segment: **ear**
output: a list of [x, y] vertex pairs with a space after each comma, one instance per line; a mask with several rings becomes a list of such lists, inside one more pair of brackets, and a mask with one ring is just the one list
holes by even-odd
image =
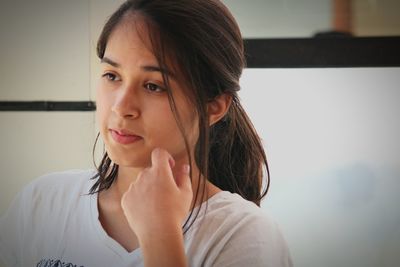
[[222, 94], [216, 97], [207, 104], [207, 109], [209, 118], [209, 122], [210, 126], [214, 124], [224, 117], [225, 115], [228, 111], [232, 101], [232, 97], [230, 95], [226, 94]]

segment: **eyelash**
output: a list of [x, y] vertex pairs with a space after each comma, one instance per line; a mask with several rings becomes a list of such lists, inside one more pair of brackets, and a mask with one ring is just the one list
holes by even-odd
[[101, 76], [104, 77], [109, 81], [115, 82], [113, 81], [116, 81], [110, 78], [111, 77], [117, 78], [116, 77], [116, 75], [112, 73], [106, 73]]
[[[166, 91], [166, 89], [154, 83], [147, 83], [143, 86], [149, 91], [154, 92], [162, 92]], [[113, 80], [117, 77], [115, 74], [111, 73], [106, 73], [101, 76], [104, 77], [105, 77], [107, 81], [114, 82], [117, 80]], [[156, 89], [154, 90], [148, 88], [148, 86], [156, 87]]]

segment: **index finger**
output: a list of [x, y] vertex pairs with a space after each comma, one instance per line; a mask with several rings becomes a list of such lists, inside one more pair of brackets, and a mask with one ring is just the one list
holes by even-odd
[[151, 167], [156, 167], [168, 172], [172, 175], [172, 168], [174, 167], [175, 163], [175, 162], [172, 156], [164, 149], [160, 148], [156, 148], [152, 150], [151, 159]]

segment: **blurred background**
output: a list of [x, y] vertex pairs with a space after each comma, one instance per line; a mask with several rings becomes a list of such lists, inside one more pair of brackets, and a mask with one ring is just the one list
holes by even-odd
[[[354, 67], [350, 65], [346, 67], [268, 68], [245, 68], [241, 81], [242, 89], [240, 97], [263, 140], [271, 172], [271, 189], [262, 206], [280, 225], [289, 245], [295, 266], [301, 267], [320, 266], [344, 267], [367, 266], [400, 267], [400, 160], [400, 67]], [[96, 84], [99, 77], [99, 61], [95, 54], [96, 41], [107, 18], [123, 1], [95, 0], [65, 1], [43, 0], [27, 1], [8, 1], [0, 0], [0, 101], [95, 101]], [[0, 165], [2, 171], [0, 193], [0, 215], [4, 213], [14, 196], [26, 184], [41, 175], [55, 171], [93, 168], [92, 151], [97, 130], [94, 109], [83, 111], [0, 111], [1, 136]], [[279, 38], [311, 38], [324, 33], [338, 33], [355, 38], [400, 36], [400, 0], [224, 0], [238, 21], [244, 38], [270, 39]], [[103, 147], [100, 141], [96, 147], [95, 161], [100, 158]]]

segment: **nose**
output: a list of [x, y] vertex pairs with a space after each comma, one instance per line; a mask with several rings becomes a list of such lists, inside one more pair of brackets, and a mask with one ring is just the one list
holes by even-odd
[[111, 108], [113, 112], [119, 116], [124, 118], [131, 119], [136, 118], [140, 116], [140, 102], [137, 96], [132, 88], [121, 88], [117, 94], [114, 103]]

